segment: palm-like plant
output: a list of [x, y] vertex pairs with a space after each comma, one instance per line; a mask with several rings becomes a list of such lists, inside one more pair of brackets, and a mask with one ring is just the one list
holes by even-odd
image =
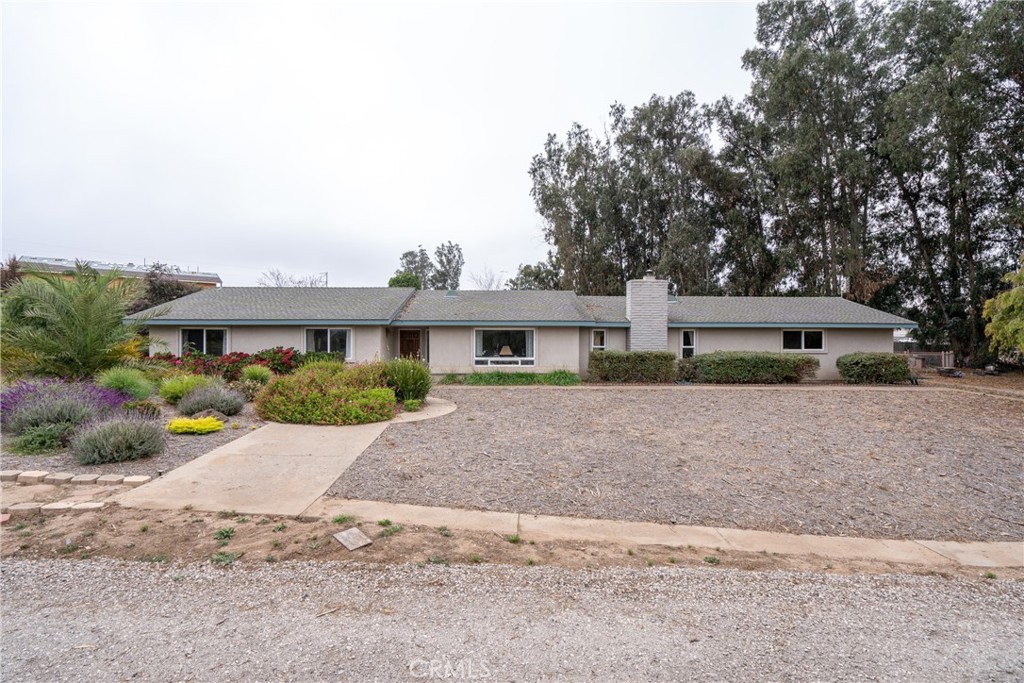
[[151, 318], [124, 321], [127, 308], [137, 298], [138, 282], [124, 278], [115, 270], [103, 275], [85, 264], [77, 263], [70, 279], [58, 274], [35, 273], [11, 286], [3, 295], [0, 357], [5, 374], [19, 375], [23, 374], [44, 375], [72, 378], [83, 378], [110, 367], [139, 357], [139, 328]]

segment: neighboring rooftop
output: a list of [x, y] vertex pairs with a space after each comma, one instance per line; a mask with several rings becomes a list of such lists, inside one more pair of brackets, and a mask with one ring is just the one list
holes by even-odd
[[[17, 259], [25, 270], [53, 273], [61, 273], [75, 269], [76, 262], [74, 259], [47, 257], [24, 256]], [[105, 273], [115, 269], [126, 275], [141, 277], [147, 273], [153, 264], [138, 265], [133, 263], [122, 264], [107, 262], [81, 260], [86, 264], [101, 273]], [[222, 280], [216, 273], [184, 270], [176, 266], [168, 266], [168, 274], [175, 279], [186, 282], [200, 283], [221, 284]]]
[[135, 315], [141, 315], [163, 309], [165, 313], [147, 324], [154, 325], [171, 325], [180, 323], [202, 322], [264, 324], [297, 324], [307, 322], [338, 324], [348, 323], [375, 324], [389, 324], [415, 290], [411, 288], [272, 287], [220, 287], [197, 292]]

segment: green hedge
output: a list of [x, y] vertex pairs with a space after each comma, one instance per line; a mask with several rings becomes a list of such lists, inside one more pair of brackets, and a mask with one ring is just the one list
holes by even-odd
[[859, 352], [840, 356], [836, 363], [841, 379], [850, 383], [869, 383], [890, 384], [910, 381], [912, 375], [906, 358], [895, 353], [879, 352]]
[[633, 351], [629, 352], [617, 351], [592, 351], [589, 358], [589, 375], [591, 380], [610, 382], [667, 383], [673, 382], [676, 377], [676, 357], [674, 353], [665, 351]]
[[718, 351], [705, 354], [701, 354], [679, 361], [678, 378], [684, 381], [731, 384], [751, 384], [794, 383], [813, 377], [820, 364], [817, 358], [802, 354], [759, 352]]
[[462, 377], [455, 375], [447, 375], [441, 380], [441, 384], [463, 384], [473, 386], [524, 386], [531, 385], [572, 386], [579, 385], [581, 381], [578, 374], [565, 370], [556, 370], [546, 373], [539, 373], [498, 371], [476, 372], [468, 374]]
[[388, 420], [394, 417], [396, 412], [396, 399], [394, 391], [388, 388], [361, 389], [346, 385], [339, 375], [330, 373], [316, 374], [299, 373], [274, 378], [256, 397], [255, 406], [260, 418], [270, 421], [298, 424], [344, 425], [370, 423]]

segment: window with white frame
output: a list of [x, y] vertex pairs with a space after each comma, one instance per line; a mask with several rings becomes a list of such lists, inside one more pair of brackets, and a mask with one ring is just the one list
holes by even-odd
[[351, 330], [344, 328], [306, 328], [305, 352], [328, 352], [340, 354], [344, 358], [350, 357], [351, 343]]
[[591, 350], [600, 351], [606, 350], [606, 330], [602, 329], [594, 329], [592, 331]]
[[817, 330], [809, 329], [807, 330], [783, 330], [782, 335], [782, 347], [784, 351], [813, 351], [822, 352], [825, 348], [825, 335], [823, 330]]
[[696, 330], [680, 330], [681, 347], [680, 356], [683, 358], [689, 358], [695, 355], [696, 351]]
[[191, 328], [181, 328], [181, 351], [183, 355], [189, 351], [219, 356], [227, 353], [227, 329]]
[[474, 364], [479, 366], [500, 365], [511, 365], [532, 366], [535, 362], [534, 330], [526, 329], [476, 329], [474, 333]]

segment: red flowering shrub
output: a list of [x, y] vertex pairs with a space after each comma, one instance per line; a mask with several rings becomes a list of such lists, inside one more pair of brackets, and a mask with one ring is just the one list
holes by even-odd
[[265, 365], [278, 374], [286, 374], [290, 373], [302, 363], [303, 354], [292, 347], [274, 347], [276, 348], [262, 350], [253, 356], [254, 360], [260, 364]]
[[273, 349], [267, 349], [251, 355], [244, 352], [234, 352], [220, 356], [214, 356], [188, 350], [181, 358], [169, 353], [152, 354], [150, 358], [167, 362], [190, 374], [218, 376], [229, 382], [239, 382], [242, 369], [247, 366], [258, 365], [267, 367], [277, 374], [288, 374], [300, 365], [304, 356], [294, 348], [277, 347]]

